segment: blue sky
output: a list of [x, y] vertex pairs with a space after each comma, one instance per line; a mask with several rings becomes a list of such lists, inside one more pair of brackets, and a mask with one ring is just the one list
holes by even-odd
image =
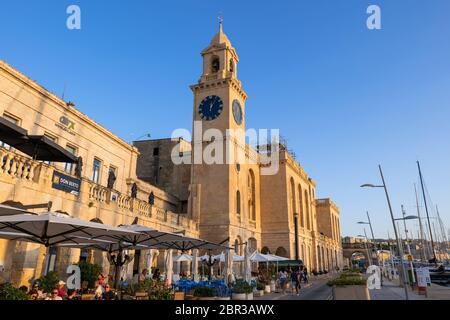
[[[408, 213], [415, 213], [414, 183], [417, 179], [416, 160], [420, 160], [428, 189], [434, 204], [438, 205], [446, 224], [450, 226], [450, 201], [448, 184], [450, 180], [450, 121], [450, 2], [446, 0], [423, 1], [417, 0], [380, 1], [349, 0], [343, 1], [310, 0], [296, 1], [202, 1], [198, 0], [168, 1], [18, 1], [3, 2], [0, 8], [0, 57], [60, 97], [65, 87], [65, 98], [75, 102], [79, 109], [127, 141], [138, 138], [149, 131], [154, 138], [168, 137], [175, 128], [191, 128], [192, 98], [189, 86], [198, 80], [202, 66], [200, 51], [206, 47], [217, 30], [217, 15], [222, 12], [224, 19], [224, 29], [240, 56], [239, 76], [249, 96], [246, 106], [246, 125], [253, 128], [279, 128], [299, 161], [318, 184], [317, 191], [319, 197], [332, 197], [341, 209], [342, 234], [361, 234], [363, 229], [355, 222], [363, 219], [366, 209], [371, 213], [376, 237], [386, 236], [391, 227], [385, 199], [381, 189], [362, 189], [358, 186], [365, 182], [379, 183], [377, 164], [382, 164], [396, 214], [400, 216], [400, 205], [404, 204]], [[71, 4], [80, 5], [82, 13], [82, 30], [71, 31], [66, 28], [66, 7]], [[379, 4], [382, 14], [382, 30], [367, 30], [366, 25], [368, 4]]]

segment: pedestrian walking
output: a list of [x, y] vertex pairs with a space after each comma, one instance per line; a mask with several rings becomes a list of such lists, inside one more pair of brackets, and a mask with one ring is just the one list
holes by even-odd
[[[291, 274], [291, 280], [293, 289], [295, 288], [296, 294], [298, 296], [299, 296], [299, 292], [301, 288], [300, 282], [301, 280], [300, 274], [301, 274], [299, 270], [297, 269], [295, 269]], [[293, 294], [293, 290], [292, 291]]]
[[287, 273], [283, 268], [279, 273], [280, 286], [282, 290], [282, 293], [285, 294], [285, 292], [287, 281], [288, 275]]
[[308, 282], [308, 274], [306, 266], [305, 266], [303, 270], [303, 279], [305, 284], [309, 283]]

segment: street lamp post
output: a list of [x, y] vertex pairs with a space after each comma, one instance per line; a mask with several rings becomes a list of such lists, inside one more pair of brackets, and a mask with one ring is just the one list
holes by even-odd
[[367, 217], [368, 218], [368, 222], [363, 221], [359, 221], [358, 224], [365, 224], [369, 225], [373, 242], [373, 245], [376, 247], [371, 250], [375, 252], [376, 257], [378, 265], [379, 263], [379, 262], [376, 243], [372, 226], [370, 218], [368, 211], [366, 211]]
[[406, 221], [405, 217], [406, 213], [402, 204], [402, 212], [404, 225], [406, 241], [407, 248], [409, 256], [410, 261], [411, 275], [411, 285], [414, 285], [415, 281], [414, 270], [414, 265], [413, 265], [411, 249], [408, 237], [408, 231], [406, 225]]
[[368, 258], [369, 267], [371, 265], [372, 265], [371, 255], [370, 254], [367, 243], [368, 243], [368, 240], [365, 228], [364, 229], [364, 235], [358, 235], [358, 237], [363, 238], [364, 238], [365, 242], [364, 241], [366, 251]]
[[[384, 188], [385, 193], [390, 213], [396, 239], [397, 243], [397, 251], [400, 257], [401, 269], [403, 273], [404, 274], [405, 274], [405, 270], [403, 262], [403, 258], [401, 254], [400, 253], [400, 242], [398, 236], [397, 229], [395, 223], [393, 212], [388, 192], [386, 184], [384, 178], [382, 170], [381, 165], [379, 165], [379, 170], [382, 181], [383, 184], [381, 186], [377, 186], [372, 184], [365, 184], [360, 187], [375, 187]], [[405, 292], [405, 296], [406, 300], [409, 300], [409, 297], [407, 285], [406, 285], [404, 277], [403, 278], [403, 284]]]
[[[404, 209], [404, 208], [403, 204], [401, 207], [402, 211], [402, 218], [399, 218], [395, 219], [396, 221], [401, 220], [403, 220], [404, 224], [405, 236], [407, 249], [408, 251], [408, 255], [412, 257], [412, 255], [408, 237], [408, 231], [406, 227], [406, 220], [420, 219], [418, 218], [420, 217], [412, 215], [406, 216], [406, 213]], [[413, 262], [411, 259], [410, 263], [411, 273], [412, 274], [411, 281], [411, 286], [415, 283], [414, 268]], [[409, 284], [409, 277], [407, 277], [408, 282]]]

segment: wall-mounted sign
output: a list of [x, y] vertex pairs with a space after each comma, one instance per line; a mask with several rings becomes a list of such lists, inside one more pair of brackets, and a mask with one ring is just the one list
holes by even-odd
[[55, 123], [55, 126], [73, 135], [75, 135], [75, 122], [74, 122], [67, 117], [66, 116], [62, 116], [59, 118], [59, 122]]
[[75, 195], [78, 196], [80, 191], [81, 180], [61, 173], [60, 172], [54, 171], [52, 181], [52, 187], [56, 189], [64, 191]]

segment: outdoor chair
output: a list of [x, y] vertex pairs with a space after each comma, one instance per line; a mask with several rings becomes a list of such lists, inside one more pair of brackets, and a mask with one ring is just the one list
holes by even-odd
[[148, 298], [148, 293], [146, 292], [136, 292], [135, 295], [135, 300], [144, 300]]
[[94, 300], [95, 294], [82, 294], [81, 296], [81, 300]]
[[183, 292], [175, 292], [174, 296], [174, 300], [184, 300], [185, 298], [185, 293]]

